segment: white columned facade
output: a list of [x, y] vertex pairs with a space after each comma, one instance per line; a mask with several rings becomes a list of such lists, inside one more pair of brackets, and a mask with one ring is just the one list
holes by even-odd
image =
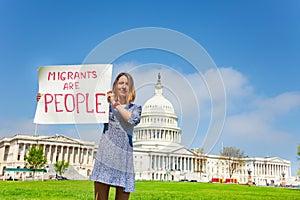
[[[57, 161], [64, 160], [70, 162], [70, 168], [74, 168], [76, 172], [76, 170], [80, 168], [81, 170], [77, 172], [84, 177], [88, 178], [88, 174], [90, 174], [93, 167], [94, 155], [97, 150], [97, 145], [93, 142], [89, 142], [83, 141], [76, 139], [70, 138], [62, 135], [46, 136], [39, 136], [23, 135], [19, 134], [9, 138], [4, 138], [0, 140], [0, 176], [5, 174], [5, 168], [21, 168], [25, 167], [24, 162], [25, 155], [27, 154], [31, 147], [36, 146], [41, 146], [43, 149], [44, 155], [47, 160], [46, 170]], [[81, 164], [79, 161], [81, 157]], [[74, 151], [76, 149], [79, 151]], [[78, 149], [81, 148], [81, 151]]]

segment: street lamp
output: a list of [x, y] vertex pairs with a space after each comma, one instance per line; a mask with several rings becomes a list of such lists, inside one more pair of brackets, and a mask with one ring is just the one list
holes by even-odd
[[284, 187], [286, 186], [285, 175], [286, 175], [284, 171], [281, 173], [282, 177], [282, 181], [281, 186]]
[[250, 177], [252, 172], [251, 169], [248, 169], [248, 174]]
[[251, 186], [252, 184], [252, 177], [251, 176], [252, 170], [250, 168], [247, 170], [248, 174], [248, 185]]

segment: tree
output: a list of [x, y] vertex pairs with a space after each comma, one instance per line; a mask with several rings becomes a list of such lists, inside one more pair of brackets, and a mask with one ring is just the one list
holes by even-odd
[[196, 153], [197, 155], [201, 155], [205, 153], [205, 151], [203, 147], [199, 148], [197, 148], [193, 150], [195, 154]]
[[58, 162], [54, 163], [54, 167], [56, 172], [57, 173], [61, 176], [64, 174], [69, 166], [69, 162], [67, 162], [63, 160], [61, 161], [56, 161]]
[[230, 180], [235, 171], [236, 172], [244, 163], [244, 152], [240, 150], [233, 147], [224, 147], [220, 153], [221, 153], [221, 156], [224, 156], [227, 161], [228, 167], [228, 169]]
[[47, 162], [47, 160], [44, 155], [43, 148], [42, 146], [33, 146], [29, 151], [27, 155], [24, 156], [25, 166], [26, 168], [30, 168], [33, 172], [33, 178], [34, 180], [35, 172], [39, 169], [43, 169], [45, 165]]

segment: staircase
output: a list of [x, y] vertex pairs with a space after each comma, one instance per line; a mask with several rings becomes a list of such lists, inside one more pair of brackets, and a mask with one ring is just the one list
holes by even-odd
[[[88, 180], [89, 178], [79, 173], [74, 167], [70, 165], [66, 171], [66, 172], [62, 175], [68, 179], [73, 180]], [[56, 175], [55, 169], [53, 165], [54, 164], [50, 164], [47, 169], [47, 173], [44, 174], [44, 179], [55, 179]]]

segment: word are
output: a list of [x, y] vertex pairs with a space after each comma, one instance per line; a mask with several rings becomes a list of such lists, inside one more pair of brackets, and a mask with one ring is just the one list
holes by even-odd
[[80, 89], [79, 86], [79, 82], [66, 82], [65, 84], [64, 82], [63, 90], [69, 90]]
[[53, 108], [55, 112], [74, 112], [78, 114], [83, 112], [88, 113], [97, 113], [104, 114], [105, 112], [102, 108], [101, 106], [105, 99], [105, 93], [95, 93], [93, 106], [89, 105], [91, 104], [90, 102], [92, 98], [89, 93], [84, 93], [86, 94], [81, 93], [69, 94], [52, 94], [46, 93], [44, 95], [45, 109], [45, 113], [49, 112], [49, 109]]

